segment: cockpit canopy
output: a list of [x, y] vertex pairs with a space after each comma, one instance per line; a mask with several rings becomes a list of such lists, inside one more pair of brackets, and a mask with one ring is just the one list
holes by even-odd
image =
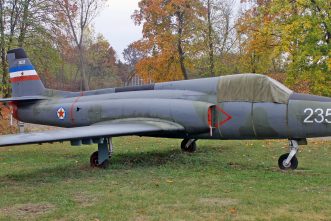
[[269, 102], [274, 103], [287, 104], [289, 100], [289, 96], [294, 92], [279, 82], [271, 78], [264, 75], [254, 74], [238, 74], [236, 75], [232, 75], [220, 77], [218, 85], [218, 102], [241, 101], [258, 103], [261, 102]]

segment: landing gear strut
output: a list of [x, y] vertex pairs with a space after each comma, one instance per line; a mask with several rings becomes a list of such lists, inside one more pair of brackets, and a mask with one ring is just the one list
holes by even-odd
[[196, 151], [197, 147], [196, 143], [196, 139], [184, 139], [181, 144], [181, 148], [183, 152], [188, 152], [192, 153]]
[[291, 169], [293, 170], [297, 169], [298, 165], [298, 161], [296, 155], [299, 148], [299, 141], [297, 140], [289, 140], [290, 153], [285, 154], [281, 156], [280, 157], [278, 161], [279, 168], [282, 170], [287, 170]]
[[102, 138], [98, 144], [98, 151], [95, 152], [91, 155], [90, 160], [91, 167], [96, 167], [106, 169], [109, 165], [111, 156], [112, 156], [113, 147], [111, 138], [104, 138], [103, 140]]

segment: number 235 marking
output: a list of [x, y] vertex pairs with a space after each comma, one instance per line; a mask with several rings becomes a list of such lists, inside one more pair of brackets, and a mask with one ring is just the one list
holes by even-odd
[[[322, 123], [327, 122], [325, 123], [331, 124], [331, 109], [326, 109], [324, 112], [324, 110], [320, 108], [316, 109], [315, 110], [311, 108], [308, 108], [304, 110], [305, 115], [306, 114], [308, 114], [309, 115], [305, 118], [304, 123]], [[326, 118], [330, 117], [329, 118], [329, 119]]]

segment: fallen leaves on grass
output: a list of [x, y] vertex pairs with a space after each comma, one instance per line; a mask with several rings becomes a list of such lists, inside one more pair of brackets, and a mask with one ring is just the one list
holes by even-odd
[[237, 213], [237, 209], [235, 208], [230, 208], [229, 211], [231, 214], [236, 214]]

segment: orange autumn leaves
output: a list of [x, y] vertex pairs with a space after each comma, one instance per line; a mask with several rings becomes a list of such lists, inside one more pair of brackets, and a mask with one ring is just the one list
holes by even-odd
[[192, 66], [190, 55], [197, 44], [194, 40], [196, 39], [201, 21], [205, 13], [205, 9], [200, 1], [195, 0], [191, 1], [185, 0], [158, 0], [152, 1], [148, 0], [144, 0], [139, 3], [140, 10], [135, 11], [133, 18], [138, 25], [143, 24], [143, 38], [133, 44], [135, 48], [143, 53], [144, 57], [137, 63], [136, 68], [140, 76], [147, 81], [151, 80], [161, 82], [159, 81], [179, 80], [187, 78], [187, 73]]
[[[221, 5], [227, 0], [142, 0], [139, 4], [139, 9], [134, 13], [133, 18], [138, 25], [143, 25], [143, 38], [132, 44], [135, 49], [143, 54], [143, 58], [136, 64], [136, 72], [147, 82], [151, 80], [159, 82], [165, 81], [185, 79], [189, 76], [196, 77], [240, 73], [285, 74], [285, 84], [294, 89], [300, 84], [300, 90], [309, 91], [315, 94], [330, 96], [331, 71], [331, 10], [329, 1], [318, 1], [302, 0], [298, 1], [264, 0], [240, 0], [244, 10], [236, 15], [230, 0], [226, 5]], [[208, 14], [212, 15], [208, 23]]]
[[4, 105], [1, 102], [0, 105], [0, 134], [14, 133], [14, 127], [10, 126], [10, 117], [11, 111], [9, 107]]

